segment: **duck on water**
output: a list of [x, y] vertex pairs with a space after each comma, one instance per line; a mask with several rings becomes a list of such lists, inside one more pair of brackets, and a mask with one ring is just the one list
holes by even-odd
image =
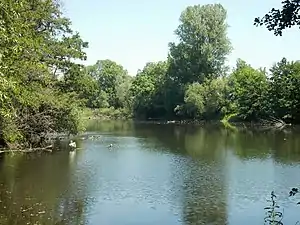
[[76, 148], [77, 147], [75, 142], [72, 140], [70, 140], [69, 144], [69, 148], [70, 147], [73, 152]]

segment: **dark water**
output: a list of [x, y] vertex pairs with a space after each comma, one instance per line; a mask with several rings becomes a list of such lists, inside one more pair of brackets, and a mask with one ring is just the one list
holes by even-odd
[[[146, 125], [121, 122], [93, 122], [86, 135], [91, 138], [83, 140], [79, 138], [76, 142], [79, 148], [74, 155], [65, 150], [49, 154], [7, 155], [0, 160], [0, 225], [24, 225], [28, 224], [57, 225], [141, 225], [218, 224], [245, 225], [263, 224], [264, 212], [263, 208], [268, 205], [267, 199], [273, 189], [278, 196], [278, 202], [284, 210], [284, 224], [295, 224], [300, 218], [300, 206], [296, 204], [300, 195], [289, 199], [288, 194], [291, 187], [300, 186], [300, 132], [292, 129], [278, 132], [266, 132], [249, 129], [238, 131], [212, 126], [203, 127], [166, 125]], [[106, 146], [113, 144], [111, 149]]]

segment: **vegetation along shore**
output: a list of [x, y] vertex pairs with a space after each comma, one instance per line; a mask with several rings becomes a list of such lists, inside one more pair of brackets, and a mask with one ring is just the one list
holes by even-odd
[[[169, 54], [165, 61], [149, 62], [136, 74], [129, 74], [123, 66], [109, 59], [98, 60], [94, 65], [84, 66], [75, 62], [86, 60], [85, 50], [89, 43], [81, 39], [79, 34], [71, 29], [71, 21], [63, 15], [60, 3], [54, 0], [36, 1], [20, 0], [18, 4], [11, 4], [10, 0], [5, 0], [0, 3], [1, 16], [0, 31], [1, 44], [0, 49], [0, 146], [7, 148], [38, 148], [47, 146], [48, 134], [59, 133], [76, 134], [84, 129], [84, 119], [89, 118], [116, 119], [125, 119], [132, 118], [138, 120], [156, 119], [170, 121], [228, 121], [232, 120], [249, 122], [272, 121], [276, 120], [283, 124], [300, 124], [300, 62], [284, 58], [278, 62], [268, 71], [264, 68], [254, 68], [242, 59], [237, 60], [235, 68], [230, 71], [225, 61], [233, 48], [227, 34], [227, 10], [220, 4], [195, 5], [185, 8], [179, 16], [179, 24], [175, 32], [180, 41], [176, 43], [169, 43]], [[282, 31], [287, 27], [293, 18], [289, 17], [289, 21], [279, 21], [278, 13], [293, 13], [289, 11], [279, 10], [255, 21], [255, 25], [265, 25], [277, 35], [282, 35]]]

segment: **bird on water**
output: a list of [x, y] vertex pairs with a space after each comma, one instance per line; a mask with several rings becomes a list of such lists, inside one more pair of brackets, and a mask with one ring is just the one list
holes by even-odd
[[72, 139], [69, 143], [69, 146], [72, 148], [76, 148], [76, 144]]

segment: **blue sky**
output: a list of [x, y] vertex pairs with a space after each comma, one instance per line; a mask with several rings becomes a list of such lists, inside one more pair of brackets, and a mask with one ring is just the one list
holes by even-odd
[[97, 60], [104, 59], [111, 59], [122, 65], [128, 70], [131, 75], [135, 75], [137, 70], [143, 68], [146, 62], [162, 60], [166, 59], [168, 51], [168, 43], [175, 40], [174, 31], [178, 25], [180, 13], [189, 5], [214, 3], [221, 3], [226, 9], [228, 13], [228, 17], [227, 21], [229, 25], [228, 34], [234, 49], [228, 58], [228, 65], [234, 67], [237, 58], [241, 58], [255, 67], [265, 67], [269, 68], [275, 62], [285, 57], [289, 60], [296, 60], [300, 59], [300, 46], [299, 42], [300, 38], [300, 30], [296, 27], [285, 31], [283, 37], [276, 37], [264, 27], [254, 27], [253, 22], [254, 18], [263, 15], [273, 7], [280, 7], [281, 0], [253, 0], [249, 1], [233, 0], [223, 0], [219, 1], [207, 0], [154, 0], [150, 1], [140, 0], [112, 0], [108, 1], [100, 0], [64, 0], [64, 12], [72, 21], [74, 30], [79, 31], [84, 40], [89, 41], [89, 49], [86, 50], [89, 59], [83, 64], [94, 64]]

